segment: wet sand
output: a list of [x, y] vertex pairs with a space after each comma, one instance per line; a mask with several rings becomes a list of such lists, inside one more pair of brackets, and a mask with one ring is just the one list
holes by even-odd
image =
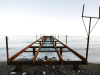
[[[27, 65], [23, 65], [22, 70], [23, 71], [15, 72], [17, 73], [13, 75], [22, 75], [22, 73], [27, 73], [24, 75], [43, 75], [43, 71], [45, 71], [45, 75], [100, 75], [100, 64], [87, 63], [89, 64], [87, 65], [80, 65], [80, 70], [73, 70], [73, 66], [71, 65], [64, 65], [64, 68], [61, 72], [61, 65], [57, 66], [59, 65], [46, 65], [38, 66], [40, 65], [35, 66]], [[7, 65], [7, 63], [5, 62], [0, 62], [0, 75], [11, 75], [11, 69], [14, 68], [16, 67], [13, 65]]]

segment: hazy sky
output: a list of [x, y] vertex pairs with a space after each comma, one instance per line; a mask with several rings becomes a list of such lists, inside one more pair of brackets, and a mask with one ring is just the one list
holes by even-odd
[[[84, 16], [100, 17], [99, 16], [99, 12], [100, 0], [0, 0], [0, 35], [34, 35], [36, 34], [40, 35], [40, 33], [43, 33], [47, 35], [53, 34], [60, 35], [77, 36], [86, 36], [86, 32], [83, 24], [82, 19], [81, 17], [82, 13], [83, 4], [85, 4], [84, 12]], [[100, 36], [100, 22], [98, 22], [96, 26], [93, 31], [92, 30], [91, 36]], [[89, 18], [84, 18], [85, 23], [88, 30], [89, 22]], [[91, 30], [93, 26], [96, 23], [97, 19], [92, 19], [92, 23]]]

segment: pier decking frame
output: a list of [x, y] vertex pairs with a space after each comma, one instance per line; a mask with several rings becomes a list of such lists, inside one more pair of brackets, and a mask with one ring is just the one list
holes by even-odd
[[[52, 36], [44, 36], [40, 38], [23, 49], [11, 57], [9, 59], [8, 46], [8, 39], [6, 35], [6, 43], [7, 57], [7, 64], [10, 65], [16, 65], [16, 71], [22, 70], [22, 65], [74, 65], [73, 68], [73, 69], [77, 69], [75, 70], [79, 69], [79, 65], [86, 65], [87, 63], [87, 59], [72, 49], [66, 45], [64, 44], [63, 43]], [[37, 57], [39, 52], [57, 52], [58, 56], [60, 60], [58, 61], [34, 61], [36, 60], [36, 56]], [[73, 53], [83, 61], [64, 61], [61, 55], [62, 55], [62, 52], [72, 52]], [[32, 59], [32, 61], [14, 61], [14, 59], [20, 55], [20, 54], [24, 52], [33, 52], [33, 56], [34, 55]], [[55, 48], [55, 51], [40, 51], [41, 48]], [[49, 44], [47, 43], [43, 43], [45, 42], [43, 41], [47, 42], [53, 42], [50, 44], [53, 44], [53, 46], [41, 46], [44, 44]], [[40, 46], [33, 46], [31, 45], [38, 43], [36, 42], [40, 42], [37, 44], [40, 44]], [[33, 51], [25, 51], [29, 48], [33, 48]], [[61, 44], [64, 46], [56, 46], [56, 44]], [[48, 39], [46, 38], [50, 38], [51, 41], [46, 41], [45, 40]], [[63, 50], [63, 48], [67, 48], [69, 50]], [[57, 48], [60, 48], [60, 51], [57, 50]], [[38, 48], [38, 49], [36, 52], [36, 48]], [[38, 41], [41, 39], [42, 41]], [[57, 41], [54, 41], [55, 40]]]

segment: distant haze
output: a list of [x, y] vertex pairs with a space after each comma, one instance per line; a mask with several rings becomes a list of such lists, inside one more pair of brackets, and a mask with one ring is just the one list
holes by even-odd
[[[78, 36], [85, 36], [87, 35], [83, 24], [81, 16], [82, 16], [82, 12], [83, 4], [85, 4], [84, 12], [84, 16], [100, 17], [99, 16], [99, 12], [100, 0], [0, 0], [0, 35], [37, 35], [43, 34], [48, 35], [54, 35], [58, 36], [58, 34], [61, 35]], [[96, 26], [92, 32], [91, 31], [91, 36], [100, 36], [100, 22], [98, 22]], [[84, 20], [88, 31], [89, 23], [89, 18], [84, 18]], [[91, 28], [92, 30], [93, 25], [96, 23], [97, 19], [92, 19]]]

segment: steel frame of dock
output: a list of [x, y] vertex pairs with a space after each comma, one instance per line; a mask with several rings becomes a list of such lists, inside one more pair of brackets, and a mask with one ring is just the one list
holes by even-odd
[[[87, 63], [87, 59], [72, 49], [66, 45], [64, 44], [63, 43], [52, 36], [44, 36], [40, 38], [23, 49], [11, 57], [9, 59], [8, 45], [8, 38], [6, 35], [6, 43], [7, 57], [7, 64], [10, 65], [16, 65], [16, 66], [15, 70], [18, 71], [22, 70], [22, 65], [73, 65], [73, 69], [76, 70], [80, 69], [80, 66], [78, 65], [86, 65]], [[57, 52], [58, 56], [60, 60], [58, 61], [35, 61], [39, 53], [40, 52]], [[68, 52], [69, 51], [73, 53], [83, 61], [64, 61], [61, 55], [62, 55], [62, 52]], [[34, 58], [33, 56], [32, 61], [14, 61], [14, 59], [20, 55], [20, 54], [24, 52], [33, 52]], [[55, 48], [55, 51], [40, 51], [41, 48]], [[52, 42], [53, 46], [42, 46], [44, 43], [45, 42]], [[33, 48], [33, 51], [25, 51], [29, 48]], [[40, 46], [31, 46], [34, 44], [40, 44]], [[64, 45], [62, 46], [56, 46], [56, 44], [59, 44], [57, 43]], [[50, 38], [51, 41], [44, 41], [48, 38]], [[63, 50], [63, 48], [67, 48], [69, 50]], [[57, 50], [57, 48], [60, 48], [60, 51]], [[41, 39], [43, 41], [38, 41]], [[37, 52], [36, 49], [36, 48], [38, 48]], [[50, 44], [48, 43], [46, 43], [46, 44]], [[55, 40], [57, 41], [54, 41]], [[38, 42], [40, 43], [37, 43]]]

